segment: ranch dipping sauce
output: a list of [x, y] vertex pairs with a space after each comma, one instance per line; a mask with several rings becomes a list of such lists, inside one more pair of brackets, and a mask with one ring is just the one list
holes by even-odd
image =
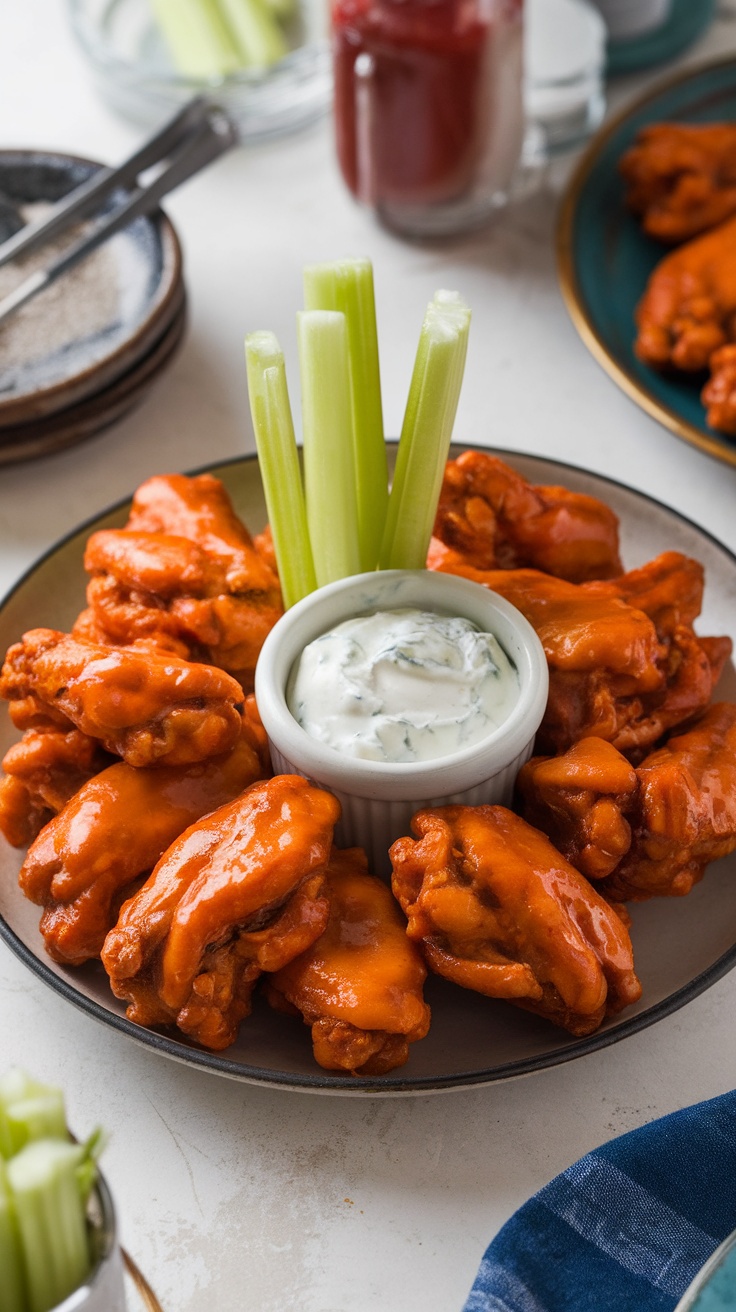
[[504, 723], [519, 699], [520, 687], [517, 670], [493, 634], [481, 632], [470, 620], [413, 609], [395, 609], [356, 617], [340, 624], [307, 645], [295, 665], [287, 691], [288, 709], [309, 736], [347, 756], [391, 763], [423, 762], [448, 756], [483, 739]]

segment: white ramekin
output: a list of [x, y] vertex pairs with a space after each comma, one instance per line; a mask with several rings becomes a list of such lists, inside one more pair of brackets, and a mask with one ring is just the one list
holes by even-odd
[[[373, 871], [384, 875], [391, 869], [387, 849], [396, 838], [410, 833], [410, 817], [422, 807], [452, 804], [510, 803], [516, 775], [531, 754], [535, 734], [545, 710], [548, 688], [548, 669], [541, 642], [529, 623], [512, 604], [482, 586], [457, 576], [427, 571], [382, 571], [352, 576], [317, 590], [286, 612], [266, 638], [255, 672], [255, 696], [270, 745], [274, 771], [300, 774], [333, 793], [343, 806], [335, 838], [338, 847], [360, 846], [367, 852]], [[482, 630], [494, 634], [518, 670], [520, 687], [518, 703], [504, 724], [478, 743], [433, 761], [395, 764], [348, 757], [308, 736], [289, 711], [285, 693], [292, 667], [306, 645], [341, 622], [358, 615], [407, 606], [470, 619]]]

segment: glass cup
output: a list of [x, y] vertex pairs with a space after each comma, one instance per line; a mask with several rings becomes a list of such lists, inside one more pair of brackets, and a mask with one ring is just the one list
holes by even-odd
[[104, 1179], [100, 1176], [90, 1199], [89, 1214], [95, 1260], [93, 1269], [83, 1286], [58, 1305], [54, 1312], [126, 1312], [127, 1307], [124, 1285], [122, 1256], [117, 1234], [116, 1217], [111, 1195]]
[[522, 0], [332, 0], [332, 27], [335, 86], [335, 120], [338, 158], [344, 179], [355, 197], [372, 208], [384, 224], [408, 236], [448, 235], [480, 224], [507, 202], [525, 139], [522, 73]]

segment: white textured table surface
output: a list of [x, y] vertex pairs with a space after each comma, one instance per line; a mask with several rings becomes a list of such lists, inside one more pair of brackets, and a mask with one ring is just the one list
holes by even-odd
[[[450, 1312], [461, 1307], [487, 1241], [520, 1203], [581, 1154], [612, 1136], [689, 1103], [724, 1091], [736, 1084], [736, 1048], [733, 1042], [736, 975], [726, 979], [670, 1019], [601, 1053], [518, 1082], [465, 1093], [382, 1101], [316, 1097], [250, 1088], [176, 1065], [97, 1025], [49, 992], [0, 944], [0, 1068], [14, 1061], [67, 1089], [71, 1116], [80, 1133], [101, 1120], [111, 1133], [104, 1167], [118, 1199], [124, 1240], [153, 1282], [167, 1312], [286, 1312]], [[475, 308], [467, 374], [456, 431], [458, 439], [549, 455], [614, 476], [668, 502], [736, 548], [736, 473], [668, 435], [624, 397], [588, 355], [567, 318], [556, 283], [552, 243], [556, 199], [553, 185], [481, 235], [441, 248], [410, 248], [381, 231], [352, 203], [338, 179], [327, 122], [302, 136], [230, 156], [187, 185], [167, 205], [183, 240], [192, 314], [187, 343], [175, 365], [142, 408], [108, 433], [63, 455], [0, 471], [0, 590], [63, 532], [156, 472], [182, 470], [252, 449], [242, 362], [242, 334], [259, 326], [276, 330], [294, 362], [294, 322], [303, 263], [346, 253], [365, 253], [375, 261], [387, 431], [397, 433], [423, 306], [437, 286], [458, 287]], [[0, 48], [0, 144], [52, 147], [115, 161], [130, 150], [138, 134], [99, 104], [65, 26], [62, 0], [27, 0], [4, 7]], [[688, 58], [736, 49], [736, 21], [722, 18]], [[638, 90], [646, 79], [617, 86], [616, 101]]]

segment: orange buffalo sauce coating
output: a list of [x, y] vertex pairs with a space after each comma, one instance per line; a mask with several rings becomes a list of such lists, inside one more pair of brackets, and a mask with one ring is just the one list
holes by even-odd
[[306, 949], [324, 929], [329, 907], [323, 893], [324, 873], [340, 808], [337, 799], [298, 776], [282, 775], [253, 785], [235, 800], [191, 826], [166, 851], [144, 886], [123, 907], [116, 926], [108, 935], [101, 955], [115, 995], [129, 1001], [128, 1017], [142, 1025], [173, 1024], [205, 1046], [220, 1050], [234, 1041], [240, 1021], [249, 1013], [254, 984], [263, 970], [275, 971]]
[[368, 873], [366, 857], [360, 849], [333, 852], [327, 871], [326, 890], [330, 900], [330, 915], [325, 931], [307, 951], [272, 977], [269, 993], [273, 1006], [283, 1007], [285, 1002], [300, 1011], [306, 1023], [311, 1025], [315, 1058], [324, 1068], [363, 1074], [381, 1074], [406, 1063], [410, 1043], [425, 1036], [431, 1015], [421, 995], [426, 972], [421, 956], [406, 935], [406, 925], [387, 885]]
[[28, 851], [18, 879], [25, 896], [45, 908], [39, 924], [48, 953], [57, 961], [77, 965], [100, 954], [106, 934], [113, 928], [122, 901], [133, 894], [135, 881], [147, 875], [172, 842], [191, 824], [231, 800], [266, 773], [261, 756], [250, 741], [251, 727], [244, 722], [242, 736], [230, 754], [188, 766], [136, 769], [119, 761], [86, 782], [55, 818], [48, 823]]
[[39, 723], [65, 722], [76, 727], [134, 766], [191, 764], [232, 748], [240, 734], [243, 693], [239, 683], [219, 668], [193, 663], [153, 648], [118, 648], [92, 643], [55, 630], [35, 628], [9, 649], [0, 677], [0, 695], [10, 701], [11, 716], [19, 727], [33, 727], [34, 711]]
[[578, 1035], [590, 1033], [609, 1015], [636, 1001], [641, 993], [628, 934], [616, 912], [558, 852], [544, 835], [502, 806], [447, 806], [420, 812], [411, 820], [416, 839], [402, 838], [392, 845], [393, 889], [408, 918], [408, 936], [419, 944], [431, 969], [458, 984], [491, 997], [508, 998]]

